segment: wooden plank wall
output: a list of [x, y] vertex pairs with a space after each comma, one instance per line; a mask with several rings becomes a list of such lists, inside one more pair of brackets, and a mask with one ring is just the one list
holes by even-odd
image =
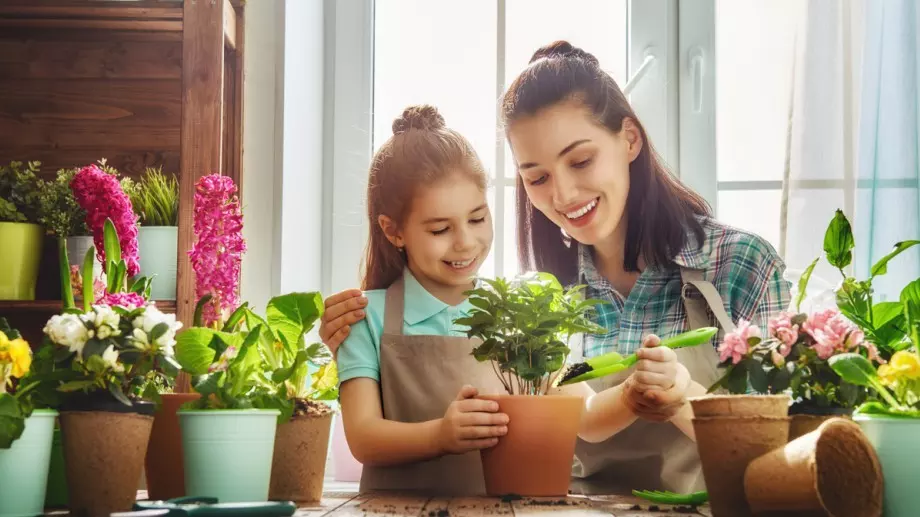
[[135, 32], [74, 30], [13, 29], [0, 32], [0, 164], [15, 160], [40, 160], [44, 174], [52, 175], [56, 170], [89, 164], [103, 158], [125, 175], [135, 176], [147, 166], [163, 166], [165, 172], [179, 173], [182, 88], [182, 32]]

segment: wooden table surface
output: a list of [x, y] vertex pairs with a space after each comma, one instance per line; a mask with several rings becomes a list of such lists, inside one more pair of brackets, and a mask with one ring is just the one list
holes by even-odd
[[[395, 516], [430, 517], [464, 517], [502, 515], [514, 516], [537, 516], [551, 512], [555, 514], [573, 517], [603, 516], [628, 517], [695, 516], [711, 517], [707, 506], [693, 507], [658, 505], [630, 496], [570, 496], [566, 498], [523, 498], [511, 501], [495, 498], [445, 498], [393, 493], [359, 494], [353, 491], [329, 491], [319, 503], [303, 506], [295, 513], [295, 517]], [[66, 511], [48, 511], [47, 516], [61, 517], [69, 515]], [[142, 491], [137, 499], [146, 499], [146, 494]]]

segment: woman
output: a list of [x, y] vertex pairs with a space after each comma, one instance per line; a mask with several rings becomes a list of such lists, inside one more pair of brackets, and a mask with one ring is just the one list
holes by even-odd
[[[600, 68], [596, 57], [565, 42], [556, 42], [538, 50], [504, 95], [502, 106], [503, 125], [517, 166], [518, 255], [523, 269], [551, 272], [565, 284], [587, 284], [586, 296], [610, 302], [599, 308], [597, 321], [609, 331], [603, 336], [586, 336], [582, 352], [589, 357], [613, 351], [643, 355], [676, 356], [679, 372], [660, 372], [673, 383], [665, 397], [659, 391], [649, 396], [643, 388], [656, 373], [628, 372], [593, 382], [591, 387], [604, 393], [619, 389], [634, 417], [621, 430], [577, 443], [574, 490], [589, 493], [610, 493], [636, 489], [657, 489], [686, 492], [704, 488], [686, 398], [703, 394], [717, 380], [719, 359], [713, 345], [676, 350], [642, 347], [693, 328], [717, 324], [725, 331], [742, 318], [762, 326], [771, 315], [789, 306], [789, 285], [783, 278], [785, 266], [772, 247], [758, 236], [713, 221], [706, 202], [668, 173], [653, 149], [642, 126], [616, 82]], [[334, 349], [348, 333], [349, 324], [363, 317], [361, 291], [346, 291], [328, 298], [320, 336]]]

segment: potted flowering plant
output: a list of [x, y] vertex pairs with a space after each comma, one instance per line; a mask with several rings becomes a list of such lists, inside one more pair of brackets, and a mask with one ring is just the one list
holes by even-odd
[[4, 250], [0, 257], [0, 300], [34, 300], [44, 232], [39, 222], [39, 197], [40, 181], [37, 176], [39, 162], [12, 162], [7, 166], [0, 166], [0, 241]]
[[301, 502], [315, 502], [321, 499], [333, 412], [332, 408], [326, 401], [338, 399], [337, 374], [330, 350], [321, 343], [307, 344], [306, 337], [322, 314], [324, 306], [321, 294], [317, 292], [297, 292], [274, 297], [268, 304], [265, 319], [247, 310], [245, 320], [248, 328], [262, 327], [259, 346], [276, 393], [282, 404], [282, 411], [273, 453], [270, 495], [271, 500], [291, 500]]
[[178, 240], [178, 182], [175, 176], [163, 174], [162, 169], [147, 168], [144, 174], [129, 193], [134, 211], [140, 219], [138, 238], [140, 257], [140, 269], [144, 276], [161, 279], [154, 285], [151, 295], [153, 300], [174, 300], [176, 293], [176, 256]]
[[[559, 496], [567, 493], [583, 400], [572, 396], [545, 396], [556, 383], [570, 351], [566, 343], [574, 334], [587, 332], [596, 333], [604, 330], [587, 319], [586, 313], [598, 301], [582, 299], [580, 285], [567, 290], [550, 273], [524, 274], [510, 282], [504, 279], [485, 280], [487, 285], [470, 291], [470, 302], [474, 307], [466, 318], [456, 319], [456, 324], [468, 327], [468, 336], [482, 341], [472, 352], [477, 361], [490, 361], [507, 394], [483, 397], [494, 399], [514, 424], [494, 447], [481, 451], [486, 489], [492, 495], [512, 494], [535, 496]], [[544, 424], [550, 421], [555, 422], [551, 427]]]
[[[20, 337], [19, 333], [10, 327], [4, 318], [0, 318], [0, 516], [37, 515], [43, 513], [52, 443], [52, 433], [57, 412], [50, 409], [36, 409], [31, 394], [35, 385], [28, 378], [32, 361], [32, 353], [29, 344]], [[16, 388], [11, 391], [14, 379], [19, 379]]]

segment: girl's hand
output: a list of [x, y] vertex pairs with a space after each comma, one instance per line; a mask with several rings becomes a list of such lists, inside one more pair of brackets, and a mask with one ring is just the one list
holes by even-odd
[[359, 289], [350, 289], [335, 294], [327, 298], [324, 303], [325, 307], [321, 320], [319, 334], [322, 342], [328, 346], [334, 356], [336, 356], [337, 349], [350, 333], [350, 326], [366, 317], [363, 310], [367, 303], [367, 299]]
[[654, 335], [647, 335], [643, 342], [643, 347], [637, 351], [638, 362], [634, 373], [627, 379], [624, 394], [625, 403], [638, 417], [654, 421], [666, 421], [672, 418], [686, 402], [686, 393], [691, 381], [688, 370], [677, 360], [675, 352], [669, 348], [660, 346], [660, 339]]
[[508, 416], [502, 413], [498, 413], [499, 407], [497, 402], [489, 400], [477, 399], [478, 391], [470, 385], [462, 387], [456, 399], [450, 405], [441, 421], [440, 448], [444, 453], [458, 454], [491, 447], [497, 444], [499, 437], [507, 433]]

